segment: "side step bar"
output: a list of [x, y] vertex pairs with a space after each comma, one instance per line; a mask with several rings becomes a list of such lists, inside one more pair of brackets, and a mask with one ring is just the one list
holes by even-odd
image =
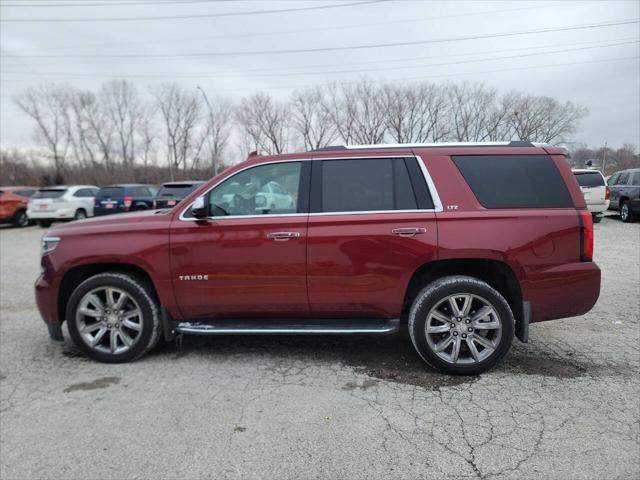
[[187, 322], [174, 323], [173, 332], [177, 333], [207, 335], [352, 335], [390, 334], [395, 333], [399, 330], [399, 319], [298, 319], [272, 319], [265, 318], [252, 320], [241, 319], [213, 320], [199, 323]]

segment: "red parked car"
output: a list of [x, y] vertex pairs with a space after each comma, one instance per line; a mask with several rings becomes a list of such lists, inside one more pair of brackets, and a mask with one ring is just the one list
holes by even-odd
[[[172, 210], [138, 212], [53, 227], [43, 240], [42, 273], [36, 284], [37, 303], [53, 339], [62, 340], [61, 322], [66, 320], [72, 340], [89, 356], [103, 362], [123, 362], [136, 359], [155, 346], [161, 336], [168, 340], [179, 334], [390, 334], [406, 323], [418, 354], [435, 369], [454, 374], [477, 374], [495, 365], [508, 352], [514, 335], [526, 343], [529, 323], [581, 315], [593, 308], [600, 291], [600, 270], [593, 260], [593, 221], [562, 149], [519, 142], [489, 144], [457, 144], [333, 147], [311, 152], [263, 157], [257, 155], [210, 180]], [[275, 206], [259, 200], [266, 184], [275, 184], [295, 201]]]
[[26, 213], [28, 201], [37, 191], [37, 187], [23, 186], [12, 186], [8, 187], [0, 187], [0, 223], [5, 223], [9, 222], [18, 227], [25, 227], [29, 225], [30, 221]]

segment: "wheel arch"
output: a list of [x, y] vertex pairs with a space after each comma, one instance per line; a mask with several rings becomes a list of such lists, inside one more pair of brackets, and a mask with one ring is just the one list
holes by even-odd
[[77, 286], [85, 280], [97, 274], [109, 272], [128, 273], [137, 275], [146, 281], [151, 288], [151, 292], [155, 300], [160, 304], [160, 299], [158, 294], [158, 290], [151, 277], [144, 269], [134, 264], [113, 262], [111, 263], [100, 263], [88, 264], [76, 266], [68, 270], [63, 276], [58, 293], [58, 317], [60, 322], [64, 321], [66, 314], [66, 310], [69, 298]]
[[422, 288], [438, 278], [451, 275], [464, 275], [474, 277], [485, 282], [498, 291], [507, 300], [517, 322], [521, 321], [525, 315], [521, 287], [514, 270], [507, 264], [498, 260], [479, 258], [471, 258], [467, 259], [453, 259], [432, 261], [422, 265], [415, 270], [407, 286], [403, 306], [403, 317], [406, 318], [415, 298]]

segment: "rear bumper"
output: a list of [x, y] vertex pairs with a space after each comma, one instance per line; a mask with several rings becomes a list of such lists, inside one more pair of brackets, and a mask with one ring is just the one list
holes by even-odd
[[606, 203], [594, 204], [587, 204], [587, 209], [592, 213], [602, 213], [608, 210], [610, 202], [607, 199]]
[[44, 220], [67, 219], [72, 219], [75, 213], [70, 209], [62, 209], [46, 211], [40, 211], [28, 209], [27, 214], [30, 219], [37, 220]]
[[601, 271], [595, 262], [582, 262], [564, 265], [539, 272], [530, 276], [522, 284], [523, 299], [531, 303], [531, 322], [537, 322], [583, 315], [592, 309], [599, 297], [601, 280]]

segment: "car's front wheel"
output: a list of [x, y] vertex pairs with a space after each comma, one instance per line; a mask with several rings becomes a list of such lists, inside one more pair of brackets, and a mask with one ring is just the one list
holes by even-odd
[[13, 218], [13, 225], [19, 228], [23, 228], [29, 225], [30, 221], [25, 210], [20, 210], [15, 213], [15, 214]]
[[514, 318], [510, 306], [502, 295], [488, 284], [476, 278], [465, 276], [448, 276], [439, 279], [426, 286], [415, 298], [409, 316], [409, 331], [415, 348], [424, 361], [436, 370], [446, 373], [464, 375], [479, 374], [491, 368], [506, 355], [511, 345], [514, 334]]
[[159, 340], [161, 327], [159, 308], [151, 287], [145, 280], [138, 276], [127, 273], [110, 272], [98, 274], [81, 283], [74, 291], [67, 305], [66, 316], [70, 335], [77, 346], [90, 357], [101, 362], [114, 363], [121, 363], [135, 360], [154, 347]]

